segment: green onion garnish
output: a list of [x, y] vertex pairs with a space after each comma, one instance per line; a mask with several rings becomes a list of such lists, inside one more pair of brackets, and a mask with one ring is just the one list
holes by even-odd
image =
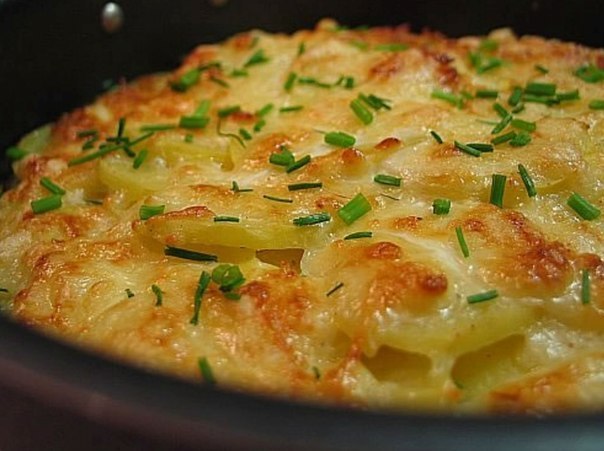
[[493, 108], [502, 119], [503, 119], [510, 115], [508, 111], [500, 104], [496, 102], [493, 104]]
[[82, 130], [77, 132], [76, 134], [77, 138], [87, 138], [95, 136], [98, 136], [99, 132], [95, 129], [85, 129], [87, 130]]
[[47, 189], [49, 191], [53, 194], [62, 195], [66, 194], [66, 191], [62, 188], [57, 185], [53, 182], [47, 177], [42, 177], [40, 180], [40, 185]]
[[525, 88], [525, 93], [538, 96], [552, 96], [556, 94], [557, 86], [551, 83], [528, 82]]
[[545, 105], [550, 106], [556, 105], [561, 102], [555, 97], [540, 96], [531, 94], [525, 94], [523, 98], [524, 102], [529, 103], [536, 103]]
[[437, 89], [431, 92], [431, 97], [435, 99], [443, 100], [460, 109], [464, 106], [464, 102], [463, 98], [452, 93]]
[[385, 185], [400, 187], [401, 185], [402, 178], [383, 174], [379, 174], [375, 176], [374, 177], [374, 182]]
[[309, 155], [305, 155], [305, 156], [286, 167], [286, 173], [290, 173], [295, 171], [307, 165], [311, 160], [311, 156]]
[[507, 115], [503, 117], [501, 121], [492, 129], [491, 134], [497, 134], [504, 130], [508, 125], [512, 122], [513, 118], [511, 114], [507, 114]]
[[32, 210], [35, 214], [39, 214], [58, 209], [62, 206], [62, 196], [59, 194], [53, 194], [53, 195], [35, 200], [31, 201], [31, 206]]
[[243, 66], [245, 68], [255, 65], [268, 62], [269, 60], [264, 53], [264, 49], [259, 49], [249, 58]]
[[596, 83], [604, 80], [604, 70], [599, 68], [592, 64], [590, 64], [585, 66], [581, 67], [574, 72], [574, 76], [575, 75], [584, 81], [588, 83]]
[[389, 43], [385, 44], [379, 44], [374, 47], [374, 50], [378, 51], [393, 52], [398, 52], [403, 51], [409, 49], [409, 45], [408, 44], [400, 43]]
[[521, 132], [519, 133], [518, 133], [509, 141], [511, 146], [516, 147], [521, 147], [529, 144], [532, 140], [531, 136], [527, 133], [525, 132]]
[[211, 81], [220, 86], [225, 88], [229, 88], [231, 86], [225, 80], [218, 78], [214, 76], [210, 76], [209, 79]]
[[140, 131], [142, 132], [146, 132], [153, 131], [153, 132], [164, 131], [168, 130], [175, 129], [177, 126], [173, 124], [148, 124], [140, 127]]
[[264, 198], [268, 200], [284, 203], [293, 203], [293, 201], [292, 199], [282, 198], [277, 197], [268, 195], [263, 195], [263, 199]]
[[366, 125], [369, 125], [373, 120], [373, 115], [370, 110], [365, 107], [361, 100], [355, 98], [350, 104], [351, 108], [360, 121]]
[[334, 84], [334, 86], [342, 86], [346, 89], [353, 89], [355, 85], [355, 82], [354, 77], [348, 76], [341, 76]]
[[503, 64], [503, 60], [502, 60], [498, 58], [489, 58], [485, 63], [480, 65], [476, 70], [478, 74], [483, 74], [494, 69], [501, 67]]
[[154, 284], [153, 284], [151, 288], [156, 298], [156, 301], [155, 306], [162, 306], [163, 302], [163, 292], [160, 288], [160, 287]]
[[289, 167], [291, 165], [295, 162], [295, 158], [292, 152], [285, 146], [280, 146], [280, 153], [272, 153], [269, 158], [269, 162], [272, 164]]
[[471, 295], [467, 297], [467, 301], [470, 305], [471, 304], [479, 303], [491, 300], [496, 298], [500, 295], [499, 294], [497, 290], [492, 290], [485, 292], [472, 295]]
[[159, 215], [164, 213], [165, 209], [165, 205], [141, 205], [139, 212], [139, 218], [142, 220], [146, 220], [154, 216]]
[[190, 70], [184, 74], [176, 81], [171, 83], [171, 87], [174, 91], [181, 92], [185, 92], [199, 81], [201, 71], [198, 67]]
[[179, 127], [187, 129], [200, 129], [206, 127], [209, 122], [209, 117], [195, 116], [181, 116], [179, 123]]
[[306, 50], [306, 46], [305, 42], [301, 42], [298, 47], [297, 57], [298, 55], [298, 57], [304, 54]]
[[144, 149], [143, 148], [136, 156], [133, 161], [133, 167], [134, 169], [138, 169], [142, 164], [144, 162], [148, 155], [148, 150]]
[[330, 213], [317, 213], [306, 216], [293, 219], [293, 224], [297, 226], [301, 226], [314, 225], [325, 222], [329, 222], [331, 219]]
[[436, 132], [432, 130], [430, 132], [431, 135], [438, 144], [442, 144], [443, 142], [443, 140], [441, 136]]
[[266, 124], [266, 120], [264, 119], [260, 119], [253, 127], [253, 131], [256, 133], [260, 132], [264, 127]]
[[477, 99], [478, 98], [488, 99], [493, 98], [497, 98], [499, 94], [499, 92], [495, 90], [478, 90], [475, 95]]
[[17, 161], [23, 159], [27, 154], [28, 156], [28, 152], [18, 147], [15, 146], [11, 146], [13, 147], [9, 147], [6, 151], [6, 154], [9, 159], [13, 161]]
[[340, 289], [344, 286], [344, 283], [341, 282], [337, 284], [331, 289], [326, 293], [326, 297], [329, 297]]
[[591, 292], [590, 287], [591, 289], [590, 272], [586, 269], [582, 269], [581, 286], [581, 298], [582, 304], [589, 304], [591, 301]]
[[521, 119], [513, 119], [511, 122], [512, 127], [529, 132], [533, 132], [536, 130], [537, 126], [535, 122], [531, 122], [525, 121]]
[[0, 293], [9, 293], [9, 290], [5, 288], [1, 287], [0, 288]]
[[200, 276], [197, 288], [194, 297], [194, 312], [192, 317], [190, 320], [190, 324], [197, 325], [199, 322], [199, 318], [203, 296], [211, 280], [211, 277], [209, 273], [205, 271], [203, 271]]
[[490, 198], [490, 203], [499, 207], [503, 209], [503, 199], [507, 177], [505, 175], [497, 174], [492, 174], [492, 180]]
[[183, 259], [197, 261], [205, 262], [212, 261], [218, 261], [218, 257], [215, 255], [198, 252], [170, 246], [167, 246], [164, 251], [165, 256], [171, 256]]
[[450, 212], [451, 204], [451, 200], [447, 199], [435, 199], [432, 204], [433, 210], [433, 214], [438, 215], [445, 215], [449, 213]]
[[486, 152], [493, 152], [494, 148], [492, 144], [484, 143], [468, 143], [467, 146], [477, 150], [483, 153]]
[[203, 358], [198, 359], [198, 366], [201, 373], [203, 379], [206, 384], [211, 385], [216, 385], [216, 380], [213, 374], [213, 372], [209, 362], [207, 358], [203, 356]]
[[533, 197], [537, 195], [535, 184], [527, 170], [522, 164], [518, 164], [518, 171], [520, 175], [529, 197]]
[[118, 144], [108, 145], [104, 147], [99, 148], [96, 152], [90, 153], [81, 157], [74, 158], [68, 162], [68, 166], [72, 166], [82, 164], [104, 156], [112, 152], [122, 149], [126, 148], [127, 146], [131, 147], [151, 137], [155, 132], [148, 132], [131, 141], [123, 140], [124, 142]]
[[523, 93], [523, 89], [519, 87], [515, 87], [512, 92], [508, 100], [508, 104], [511, 106], [517, 106], [518, 104], [521, 100]]
[[131, 298], [135, 296], [135, 294], [130, 290], [132, 289], [126, 288], [125, 291], [128, 298]]
[[301, 105], [292, 105], [294, 106], [281, 107], [279, 110], [280, 113], [295, 112], [302, 110], [304, 107]]
[[570, 207], [582, 218], [586, 220], [593, 220], [599, 217], [601, 213], [600, 209], [599, 209], [593, 205], [580, 195], [577, 193], [573, 193], [567, 201], [567, 205]]
[[592, 109], [596, 110], [600, 110], [604, 109], [604, 100], [592, 100], [589, 104], [589, 108]]
[[274, 107], [274, 104], [270, 103], [268, 103], [258, 110], [256, 113], [257, 116], [262, 117], [266, 115], [272, 111]]
[[519, 104], [513, 108], [511, 112], [514, 114], [517, 114], [523, 111], [524, 111], [525, 107], [526, 106], [522, 103]]
[[231, 190], [236, 193], [251, 192], [254, 190], [252, 189], [241, 189], [236, 181], [233, 181]]
[[243, 139], [248, 140], [248, 141], [252, 139], [252, 137], [251, 133], [244, 128], [240, 128], [239, 131], [239, 133]]
[[224, 293], [232, 292], [234, 290], [240, 287], [246, 281], [238, 265], [222, 264], [215, 268], [212, 273], [212, 280], [219, 285], [219, 289]]
[[359, 98], [369, 106], [375, 110], [378, 111], [382, 109], [391, 110], [392, 107], [388, 104], [392, 101], [372, 94], [367, 95], [363, 94], [359, 94]]
[[512, 131], [502, 135], [501, 135], [492, 139], [491, 142], [493, 145], [497, 145], [502, 144], [511, 140], [515, 138], [517, 134], [513, 131]]
[[322, 188], [323, 186], [322, 182], [302, 182], [304, 183], [300, 183], [292, 184], [288, 185], [288, 190], [290, 191], [305, 190], [307, 189]]
[[297, 74], [293, 72], [288, 75], [288, 76], [284, 85], [284, 89], [288, 92], [291, 91], [297, 79]]
[[345, 205], [338, 210], [338, 216], [348, 225], [350, 225], [363, 216], [369, 212], [372, 208], [369, 202], [362, 193], [358, 193], [354, 198]]
[[213, 219], [214, 222], [231, 222], [236, 223], [240, 222], [240, 218], [232, 216], [215, 216]]
[[365, 238], [369, 238], [373, 237], [373, 233], [370, 231], [360, 231], [362, 232], [357, 232], [349, 234], [344, 237], [344, 240], [349, 240]]
[[243, 69], [233, 69], [230, 75], [232, 76], [230, 77], [247, 77], [249, 74], [247, 70]]
[[239, 105], [235, 105], [233, 106], [225, 107], [218, 110], [218, 115], [220, 118], [224, 118], [229, 116], [240, 111], [241, 111], [241, 107]]
[[549, 73], [549, 69], [548, 69], [543, 66], [538, 64], [534, 66], [536, 70], [545, 75]]
[[555, 98], [559, 101], [568, 101], [579, 100], [580, 98], [580, 94], [578, 89], [575, 90], [563, 93], [558, 93]]
[[481, 41], [479, 48], [482, 51], [488, 52], [492, 52], [496, 51], [499, 47], [499, 43], [495, 40], [487, 38]]
[[470, 256], [470, 252], [463, 233], [461, 226], [457, 226], [455, 230], [459, 245], [461, 250], [464, 257], [467, 258]]
[[356, 142], [356, 138], [354, 136], [347, 134], [343, 132], [330, 132], [325, 134], [324, 141], [328, 144], [344, 148], [353, 146]]
[[475, 157], [480, 157], [482, 153], [478, 150], [465, 144], [461, 143], [457, 141], [454, 141], [454, 143], [455, 147], [463, 152]]

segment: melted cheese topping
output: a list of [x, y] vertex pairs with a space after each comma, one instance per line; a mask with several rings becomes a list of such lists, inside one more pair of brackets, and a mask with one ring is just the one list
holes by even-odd
[[[93, 103], [26, 137], [19, 145], [31, 154], [13, 166], [21, 182], [0, 199], [0, 288], [5, 310], [18, 321], [135, 364], [192, 379], [200, 379], [198, 360], [205, 357], [220, 385], [286, 396], [361, 406], [466, 411], [548, 412], [600, 408], [604, 405], [604, 231], [601, 218], [586, 222], [566, 204], [573, 191], [602, 208], [604, 113], [587, 107], [593, 99], [604, 99], [604, 85], [584, 82], [573, 73], [585, 64], [604, 65], [604, 52], [535, 37], [518, 38], [506, 30], [494, 31], [487, 42], [475, 36], [453, 40], [434, 33], [412, 34], [406, 28], [335, 31], [335, 23], [323, 21], [317, 29], [286, 36], [254, 31], [236, 36], [221, 44], [198, 46], [174, 73], [152, 75], [115, 88]], [[519, 148], [503, 143], [476, 158], [458, 150], [453, 141], [488, 143], [499, 118], [492, 108], [495, 100], [511, 111], [507, 101], [514, 88], [531, 82], [554, 83], [559, 93], [579, 90], [580, 98], [551, 105], [527, 102], [513, 117], [537, 124], [528, 144]], [[164, 255], [166, 245], [218, 255], [218, 261], [239, 265], [246, 279], [239, 301], [229, 300], [213, 281], [202, 297], [199, 324], [191, 324], [200, 273], [211, 272], [219, 263], [191, 261]], [[205, 128], [160, 130], [126, 151], [116, 150], [84, 164], [68, 164], [74, 159], [95, 152], [100, 144], [115, 135], [118, 118], [126, 118], [124, 136], [135, 141], [145, 124], [178, 124], [181, 116], [192, 116], [202, 100], [211, 101]], [[66, 190], [60, 209], [34, 215], [29, 202], [50, 194], [38, 183], [45, 176]], [[372, 109], [373, 122], [365, 126], [349, 106], [361, 93], [387, 99], [388, 108]], [[372, 210], [348, 226], [337, 212], [359, 192], [368, 200]], [[285, 146], [299, 159], [310, 155], [310, 163], [291, 173], [268, 160]], [[507, 175], [502, 209], [489, 203], [492, 174]], [[325, 143], [324, 132], [342, 131], [357, 138], [354, 147], [341, 148]], [[516, 168], [524, 164], [536, 184], [537, 196], [529, 198]], [[315, 225], [295, 226], [293, 219], [328, 212], [332, 220]], [[182, 92], [172, 89], [172, 84], [200, 66], [198, 79]], [[164, 205], [165, 212], [142, 221], [138, 216], [141, 205]], [[479, 66], [497, 57], [503, 64], [483, 72], [472, 66], [470, 55], [482, 54]], [[450, 214], [433, 215], [432, 203], [437, 197], [452, 200]], [[465, 100], [463, 109], [431, 96], [438, 89]], [[92, 150], [82, 150], [84, 129], [97, 129], [99, 137]], [[591, 303], [581, 302], [582, 272], [590, 273]], [[495, 299], [472, 305], [466, 297], [491, 290], [499, 292]], [[402, 178], [400, 188], [373, 182], [376, 173]], [[288, 184], [321, 181], [321, 188], [289, 191]], [[464, 259], [455, 234], [461, 227], [471, 255]], [[149, 157], [136, 170], [132, 155], [146, 149]], [[479, 90], [497, 90], [497, 100], [472, 97]], [[371, 238], [344, 240], [345, 235], [371, 230]], [[239, 105], [238, 111], [219, 120], [220, 110]], [[153, 284], [163, 290], [163, 304], [157, 307]], [[239, 218], [239, 222], [214, 222], [220, 214]], [[257, 112], [270, 103], [274, 107], [261, 117]], [[440, 145], [429, 132], [436, 131], [445, 141]], [[285, 89], [291, 73], [298, 78]]]

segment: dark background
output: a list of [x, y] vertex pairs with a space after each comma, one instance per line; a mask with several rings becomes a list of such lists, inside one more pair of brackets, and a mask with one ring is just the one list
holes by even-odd
[[[100, 27], [100, 13], [105, 2], [98, 0], [0, 0], [0, 153], [25, 133], [76, 106], [90, 101], [99, 93], [107, 80], [131, 79], [140, 74], [174, 68], [182, 56], [198, 43], [217, 41], [237, 32], [253, 28], [287, 32], [312, 27], [321, 17], [332, 17], [349, 26], [410, 23], [415, 31], [427, 26], [453, 36], [486, 33], [495, 27], [510, 26], [519, 34], [529, 33], [579, 42], [593, 46], [604, 46], [604, 35], [601, 24], [604, 8], [602, 0], [549, 1], [473, 0], [442, 1], [434, 0], [361, 1], [321, 0], [230, 0], [220, 7], [208, 0], [120, 0], [125, 16], [124, 27], [114, 35], [106, 32]], [[180, 449], [151, 437], [158, 434], [138, 428], [136, 433], [105, 418], [103, 426], [88, 418], [78, 406], [61, 399], [59, 394], [49, 395], [43, 384], [15, 383], [19, 376], [3, 373], [0, 377], [0, 450], [147, 450]], [[466, 434], [468, 449], [505, 449], [505, 443], [516, 449], [567, 449], [599, 449], [601, 442], [596, 441], [601, 422], [598, 418], [572, 419], [554, 424], [523, 424], [521, 431], [515, 423], [487, 424], [442, 422], [442, 428], [432, 420], [406, 420], [389, 417], [379, 419], [381, 444], [390, 443], [394, 449], [412, 442], [415, 449], [426, 449], [430, 442], [433, 449], [462, 449]], [[69, 378], [66, 382], [90, 393], [104, 393], [107, 397], [118, 396], [99, 382], [92, 383], [95, 374], [109, 365], [46, 342], [0, 318], [0, 371], [6, 371], [14, 364], [40, 374], [53, 370], [48, 379]], [[296, 443], [304, 443], [305, 427], [318, 418], [324, 420], [327, 443], [355, 444], [355, 436], [364, 437], [365, 430], [374, 428], [362, 417], [311, 411], [271, 403], [276, 425], [283, 415], [301, 423]], [[152, 375], [142, 377], [151, 393], [165, 393], [190, 408], [207, 403], [220, 415], [224, 425], [242, 398], [229, 397], [230, 406], [221, 411], [222, 395], [200, 392], [199, 399], [190, 400], [196, 394], [183, 387], [183, 395], [174, 395], [175, 383], [164, 381], [156, 385]], [[115, 370], [113, 382], [123, 382], [122, 396], [139, 377], [131, 369]], [[257, 419], [265, 438], [270, 436], [271, 425], [263, 417]], [[5, 159], [0, 157], [0, 180], [7, 180], [9, 172]], [[160, 409], [176, 409], [159, 395], [153, 407]], [[490, 434], [508, 427], [515, 432], [489, 441]], [[253, 434], [243, 415], [237, 424], [233, 419], [233, 428], [248, 426], [247, 434]], [[275, 435], [290, 436], [296, 432], [275, 430]], [[308, 440], [308, 447], [313, 449], [322, 438]], [[256, 409], [261, 401], [241, 402]], [[357, 425], [348, 431], [343, 422]], [[196, 448], [206, 448], [201, 441]]]

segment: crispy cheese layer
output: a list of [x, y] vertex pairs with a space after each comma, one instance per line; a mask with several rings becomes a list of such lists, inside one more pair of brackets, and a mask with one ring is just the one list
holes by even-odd
[[[372, 408], [543, 413], [602, 408], [604, 404], [604, 231], [599, 211], [602, 205], [604, 150], [604, 51], [537, 37], [517, 37], [505, 29], [486, 36], [450, 39], [436, 33], [413, 34], [406, 27], [347, 30], [323, 20], [316, 29], [285, 36], [251, 30], [219, 44], [196, 47], [175, 72], [152, 75], [116, 87], [95, 101], [26, 136], [17, 146], [28, 154], [13, 164], [20, 183], [0, 198], [0, 301], [8, 315], [25, 324], [136, 365], [195, 380], [212, 377], [222, 386], [289, 397]], [[231, 286], [213, 270], [225, 264], [236, 265], [244, 277]], [[55, 194], [43, 178], [65, 191]], [[506, 177], [498, 188], [493, 175]], [[440, 212], [433, 203], [451, 205]], [[579, 206], [568, 198], [581, 195]], [[213, 280], [200, 283], [203, 272]]]

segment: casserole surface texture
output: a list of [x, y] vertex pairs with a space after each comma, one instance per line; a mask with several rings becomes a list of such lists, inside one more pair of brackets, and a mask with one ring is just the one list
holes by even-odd
[[198, 46], [173, 73], [152, 75], [115, 86], [89, 106], [68, 113], [53, 124], [34, 131], [10, 150], [19, 184], [0, 199], [0, 299], [7, 314], [22, 323], [135, 364], [184, 377], [246, 390], [357, 406], [434, 410], [547, 413], [601, 408], [604, 403], [604, 272], [601, 209], [604, 128], [604, 52], [536, 37], [517, 38], [507, 29], [486, 36], [449, 39], [433, 31], [415, 35], [403, 27], [347, 30], [326, 19], [314, 30], [287, 36], [250, 31], [219, 44]]

